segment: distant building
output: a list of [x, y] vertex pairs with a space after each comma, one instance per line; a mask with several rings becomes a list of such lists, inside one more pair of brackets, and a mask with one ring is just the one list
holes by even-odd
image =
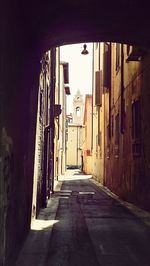
[[84, 128], [83, 125], [84, 107], [83, 94], [82, 96], [79, 90], [78, 90], [74, 98], [73, 103], [73, 112], [72, 116], [67, 116], [68, 122], [68, 133], [67, 152], [67, 167], [70, 168], [81, 168], [82, 166], [82, 149], [84, 140], [83, 139], [83, 132]]
[[69, 124], [68, 127], [68, 134], [67, 151], [67, 167], [70, 168], [81, 168], [82, 163], [82, 159], [81, 157], [82, 153], [83, 141], [83, 126], [81, 125]]
[[66, 118], [67, 122], [69, 123], [73, 123], [73, 118], [72, 113], [71, 113], [67, 115]]
[[55, 117], [55, 140], [54, 138], [55, 143], [54, 164], [54, 175], [56, 181], [59, 177], [59, 176], [64, 175], [66, 168], [66, 159], [67, 131], [67, 127], [68, 123], [66, 117], [66, 110], [67, 98], [70, 94], [69, 79], [69, 64], [66, 62], [59, 62], [58, 60], [57, 68], [58, 66], [58, 70], [59, 76], [57, 73], [56, 78], [55, 97], [55, 105], [61, 106], [61, 113], [60, 115]]
[[85, 97], [85, 104], [84, 119], [84, 123], [85, 131], [84, 129], [85, 137], [83, 148], [83, 170], [86, 174], [90, 174], [92, 171], [92, 165], [91, 167], [92, 161], [92, 95], [88, 95], [88, 93]]
[[83, 96], [80, 92], [80, 90], [78, 90], [74, 97], [73, 102], [73, 123], [77, 125], [83, 125], [84, 109], [84, 103]]

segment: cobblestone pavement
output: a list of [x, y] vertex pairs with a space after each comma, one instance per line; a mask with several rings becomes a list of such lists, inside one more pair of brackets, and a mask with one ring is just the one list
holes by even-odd
[[[137, 211], [133, 208], [124, 204], [106, 189], [96, 184], [89, 176], [83, 175], [77, 170], [68, 170], [65, 176], [61, 181], [61, 189], [57, 190], [50, 200], [47, 208], [42, 210], [37, 220], [33, 223], [31, 232], [30, 232], [26, 242], [15, 266], [79, 266], [83, 265], [90, 266], [150, 266], [150, 227], [141, 219], [142, 215], [142, 211], [140, 216], [135, 215]], [[147, 219], [149, 218], [147, 214]]]

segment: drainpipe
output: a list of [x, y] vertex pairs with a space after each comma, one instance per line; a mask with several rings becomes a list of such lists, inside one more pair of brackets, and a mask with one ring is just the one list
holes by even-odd
[[121, 44], [121, 132], [123, 135], [124, 131], [124, 57], [123, 44]]
[[91, 121], [91, 150], [93, 154], [93, 110], [94, 110], [93, 106], [94, 100], [93, 101], [94, 91], [94, 42], [93, 45], [93, 49], [92, 54], [93, 52], [92, 57], [92, 106]]
[[[60, 100], [61, 102], [60, 97], [60, 47], [56, 48], [58, 49], [58, 104], [60, 104]], [[58, 116], [58, 140], [60, 136], [59, 137], [60, 131], [60, 121], [59, 123], [60, 119]]]
[[77, 168], [79, 165], [79, 127], [77, 125]]
[[105, 136], [106, 132], [106, 128], [104, 127], [106, 127], [105, 116], [105, 110], [106, 112], [105, 107], [105, 89], [103, 85], [104, 102], [104, 104], [103, 111], [104, 109], [103, 116], [104, 121], [103, 128], [103, 138], [104, 144], [103, 159], [103, 163], [104, 165], [103, 172], [104, 170], [103, 174], [104, 178], [103, 176], [103, 183], [104, 187], [106, 183], [106, 171], [105, 166], [106, 166], [105, 162], [106, 160], [105, 156], [106, 150], [105, 144], [106, 144]]
[[112, 91], [111, 78], [111, 42], [109, 45], [109, 57], [110, 63], [109, 61], [110, 65], [109, 63], [110, 72], [110, 76], [109, 79], [110, 77], [109, 91], [109, 140], [111, 137], [111, 95], [112, 97], [111, 93], [112, 95], [111, 89]]
[[51, 127], [50, 134], [50, 156], [51, 166], [50, 183], [50, 189], [53, 194], [54, 190], [54, 132], [55, 128], [54, 121], [54, 115], [55, 97], [55, 90], [56, 72], [56, 48], [52, 48], [51, 51], [51, 71], [50, 75], [51, 79], [50, 92], [50, 123]]
[[46, 208], [47, 204], [47, 169], [48, 153], [48, 135], [50, 131], [50, 125], [49, 125], [45, 127], [44, 132], [44, 157], [43, 172], [42, 187], [42, 208]]

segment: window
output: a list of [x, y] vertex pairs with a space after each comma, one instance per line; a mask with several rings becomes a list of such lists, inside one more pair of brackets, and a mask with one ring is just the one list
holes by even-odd
[[126, 62], [135, 61], [139, 61], [143, 58], [146, 53], [146, 49], [145, 51], [143, 48], [133, 45], [135, 46], [129, 46], [128, 44], [127, 49], [127, 57]]
[[110, 136], [110, 125], [108, 123], [107, 128], [107, 146], [109, 144]]
[[140, 99], [135, 100], [132, 104], [132, 152], [134, 156], [139, 156], [141, 152], [141, 145], [140, 141], [141, 133], [141, 112]]
[[116, 71], [118, 71], [120, 64], [120, 44], [118, 43], [116, 43]]
[[115, 141], [114, 152], [115, 158], [118, 158], [119, 156], [119, 112], [115, 117]]
[[115, 118], [115, 144], [118, 145], [119, 143], [119, 114], [117, 114]]
[[95, 105], [100, 106], [101, 105], [100, 100], [100, 71], [96, 71], [95, 74]]
[[95, 47], [97, 50], [98, 48], [98, 44], [100, 43], [96, 42]]
[[64, 79], [64, 83], [67, 84], [69, 83], [69, 64], [67, 63], [63, 63]]
[[127, 56], [129, 56], [130, 50], [130, 45], [127, 45], [126, 48]]
[[76, 107], [76, 113], [77, 117], [80, 117], [80, 107]]
[[99, 150], [100, 158], [102, 158], [102, 135], [101, 130], [98, 135], [99, 147], [101, 148]]
[[139, 99], [137, 100], [132, 103], [132, 137], [133, 139], [141, 137], [140, 136], [141, 127], [140, 112], [140, 101]]
[[41, 91], [40, 93], [40, 117], [42, 117], [42, 113], [43, 109], [42, 111], [43, 107], [42, 104], [43, 106], [43, 95]]
[[103, 76], [103, 86], [107, 88], [107, 89], [111, 89], [111, 44], [109, 43], [104, 43], [104, 48], [103, 63], [103, 71], [104, 69]]
[[96, 158], [98, 158], [98, 135], [96, 135]]
[[114, 135], [114, 116], [112, 115], [111, 126], [112, 124], [111, 130], [111, 134], [113, 138]]
[[110, 137], [110, 126], [108, 123], [107, 128], [107, 145], [106, 156], [109, 160], [110, 156], [110, 141], [109, 143]]

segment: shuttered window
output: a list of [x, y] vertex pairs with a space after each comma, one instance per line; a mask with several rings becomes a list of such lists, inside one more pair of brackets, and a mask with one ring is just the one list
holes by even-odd
[[120, 44], [118, 43], [116, 43], [116, 71], [118, 71], [120, 64]]
[[95, 105], [100, 106], [102, 105], [102, 71], [96, 71], [95, 74]]
[[135, 100], [132, 104], [132, 152], [134, 156], [140, 156], [141, 152], [141, 110], [140, 99]]
[[119, 143], [119, 114], [117, 114], [115, 118], [115, 144], [118, 145]]
[[115, 158], [118, 158], [119, 156], [119, 112], [115, 117], [115, 141], [114, 152]]
[[103, 71], [104, 69], [103, 76], [103, 83], [104, 87], [107, 87], [105, 88], [110, 89], [111, 87], [111, 44], [107, 43], [104, 43], [104, 49], [103, 64]]
[[69, 83], [69, 64], [67, 63], [63, 63], [64, 77], [64, 83], [67, 84]]

